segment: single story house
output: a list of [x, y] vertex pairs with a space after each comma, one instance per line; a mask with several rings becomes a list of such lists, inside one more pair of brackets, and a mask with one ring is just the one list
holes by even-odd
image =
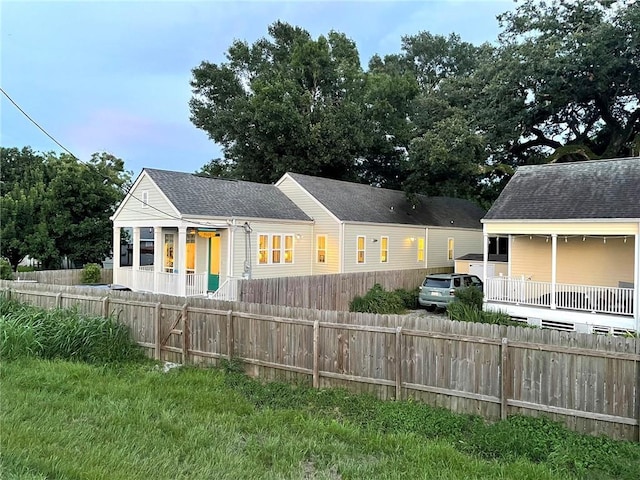
[[[437, 267], [453, 267], [455, 256], [482, 250], [482, 227], [480, 221], [485, 212], [471, 202], [453, 198], [417, 196], [410, 202], [403, 192], [287, 172], [275, 185], [205, 177], [193, 174], [153, 169], [144, 169], [113, 216], [114, 230], [114, 258], [121, 258], [123, 231], [132, 231], [132, 265], [114, 265], [114, 282], [139, 290], [183, 296], [212, 294], [227, 299], [239, 279]], [[141, 265], [141, 250], [154, 252], [152, 265]]]
[[[580, 331], [609, 333], [640, 332], [640, 157], [570, 163], [550, 164], [520, 167], [482, 221], [484, 238], [485, 310], [504, 312], [538, 326]], [[491, 237], [507, 238], [508, 258], [506, 275], [488, 275], [489, 267], [488, 244]]]

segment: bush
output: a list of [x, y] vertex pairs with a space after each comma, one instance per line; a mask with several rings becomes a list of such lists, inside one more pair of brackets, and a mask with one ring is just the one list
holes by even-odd
[[19, 265], [17, 268], [17, 272], [32, 272], [36, 271], [36, 268], [33, 266], [23, 265]]
[[47, 310], [18, 303], [0, 296], [0, 359], [10, 360], [22, 357], [37, 357], [47, 359], [60, 359], [98, 364], [141, 360], [144, 356], [142, 350], [131, 340], [130, 333], [126, 326], [118, 323], [114, 318], [106, 318], [83, 315], [74, 310]]
[[4, 258], [0, 258], [0, 280], [13, 280], [13, 273], [11, 265], [8, 260]]
[[409, 291], [403, 288], [394, 290], [394, 293], [400, 297], [404, 304], [407, 309], [416, 309], [418, 306], [418, 292], [419, 292], [418, 288], [414, 289], [413, 291]]
[[479, 288], [475, 287], [466, 287], [464, 288], [459, 288], [455, 290], [454, 295], [457, 301], [463, 304], [475, 307], [480, 310], [482, 309], [483, 299], [483, 292]]
[[82, 283], [88, 284], [99, 283], [101, 278], [101, 268], [98, 264], [90, 263], [85, 265], [82, 271], [81, 279]]
[[450, 319], [458, 321], [462, 321], [478, 323], [512, 326], [529, 326], [520, 322], [512, 320], [510, 316], [503, 312], [488, 312], [476, 307], [475, 305], [463, 302], [456, 299], [448, 305], [447, 312]]
[[406, 309], [404, 302], [396, 292], [385, 291], [379, 284], [375, 284], [363, 297], [357, 296], [350, 303], [349, 311], [354, 312], [360, 312], [380, 314], [400, 314], [405, 313]]

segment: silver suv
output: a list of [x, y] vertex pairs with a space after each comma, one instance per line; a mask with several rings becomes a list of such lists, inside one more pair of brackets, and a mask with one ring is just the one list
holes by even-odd
[[418, 302], [420, 306], [433, 309], [438, 307], [445, 308], [455, 298], [454, 293], [456, 289], [467, 287], [475, 287], [482, 290], [483, 284], [479, 277], [475, 275], [463, 274], [457, 274], [440, 274], [428, 275], [422, 284], [419, 288]]

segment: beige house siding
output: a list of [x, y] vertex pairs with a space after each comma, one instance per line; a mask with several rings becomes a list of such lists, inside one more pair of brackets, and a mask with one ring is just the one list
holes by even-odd
[[481, 230], [468, 229], [440, 228], [429, 227], [428, 231], [427, 254], [427, 267], [454, 267], [455, 260], [448, 260], [448, 238], [454, 238], [454, 259], [470, 253], [482, 253], [483, 249], [483, 235]]
[[[418, 238], [425, 235], [425, 227], [404, 226], [346, 223], [344, 231], [344, 272], [379, 271], [421, 268], [425, 263], [417, 261], [417, 252]], [[357, 236], [365, 236], [365, 263], [357, 263]], [[381, 262], [381, 237], [388, 237], [388, 259], [386, 263]]]
[[[172, 215], [178, 215], [173, 207], [150, 179], [147, 175], [143, 175], [138, 183], [132, 192], [132, 196], [128, 196], [124, 201], [124, 203], [114, 220], [120, 222], [134, 221], [138, 223], [146, 221], [161, 220], [166, 220], [172, 218], [167, 215], [160, 212], [166, 212]], [[142, 200], [144, 191], [148, 191], [148, 204], [154, 207], [148, 206], [143, 208]]]
[[[252, 229], [250, 236], [251, 244], [251, 278], [264, 278], [288, 276], [311, 275], [311, 259], [313, 255], [312, 249], [314, 244], [313, 227], [312, 223], [283, 223], [258, 221], [252, 220], [250, 224]], [[294, 254], [293, 263], [263, 264], [258, 264], [258, 238], [260, 234], [273, 235], [294, 235]], [[233, 261], [233, 277], [241, 277], [244, 271], [246, 235], [242, 228], [237, 227], [233, 235], [233, 246], [234, 250]], [[226, 262], [227, 252], [223, 250], [223, 262]], [[239, 225], [245, 220], [238, 220]], [[225, 265], [225, 272], [228, 271]], [[295, 237], [300, 234], [300, 238]]]
[[[340, 222], [315, 200], [312, 196], [290, 177], [286, 176], [276, 186], [286, 195], [303, 211], [314, 220], [313, 245], [313, 249], [312, 274], [321, 274], [338, 273], [340, 270], [340, 240], [339, 236], [340, 228]], [[316, 237], [319, 235], [326, 235], [327, 239], [326, 257], [326, 261], [324, 264], [316, 262]]]
[[[561, 283], [618, 287], [620, 281], [633, 283], [634, 271], [634, 255], [635, 241], [634, 237], [627, 237], [626, 244], [623, 237], [608, 237], [605, 244], [604, 236], [594, 237], [572, 237], [558, 237], [557, 246], [557, 282]], [[552, 240], [544, 237], [529, 237], [525, 235], [512, 238], [512, 276], [521, 276], [534, 281], [551, 282]]]

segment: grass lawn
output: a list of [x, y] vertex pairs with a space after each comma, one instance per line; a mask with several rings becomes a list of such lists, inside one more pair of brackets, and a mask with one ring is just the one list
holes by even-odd
[[215, 478], [219, 479], [284, 478], [298, 479], [397, 478], [460, 479], [485, 478], [541, 479], [567, 478], [548, 466], [521, 459], [501, 462], [459, 452], [451, 441], [432, 439], [413, 433], [384, 433], [345, 421], [338, 421], [321, 412], [314, 414], [308, 407], [282, 408], [258, 405], [228, 379], [238, 375], [219, 370], [179, 369], [164, 373], [149, 365], [108, 368], [61, 361], [22, 360], [3, 364], [1, 370], [1, 406], [0, 441], [3, 479], [140, 479]]

